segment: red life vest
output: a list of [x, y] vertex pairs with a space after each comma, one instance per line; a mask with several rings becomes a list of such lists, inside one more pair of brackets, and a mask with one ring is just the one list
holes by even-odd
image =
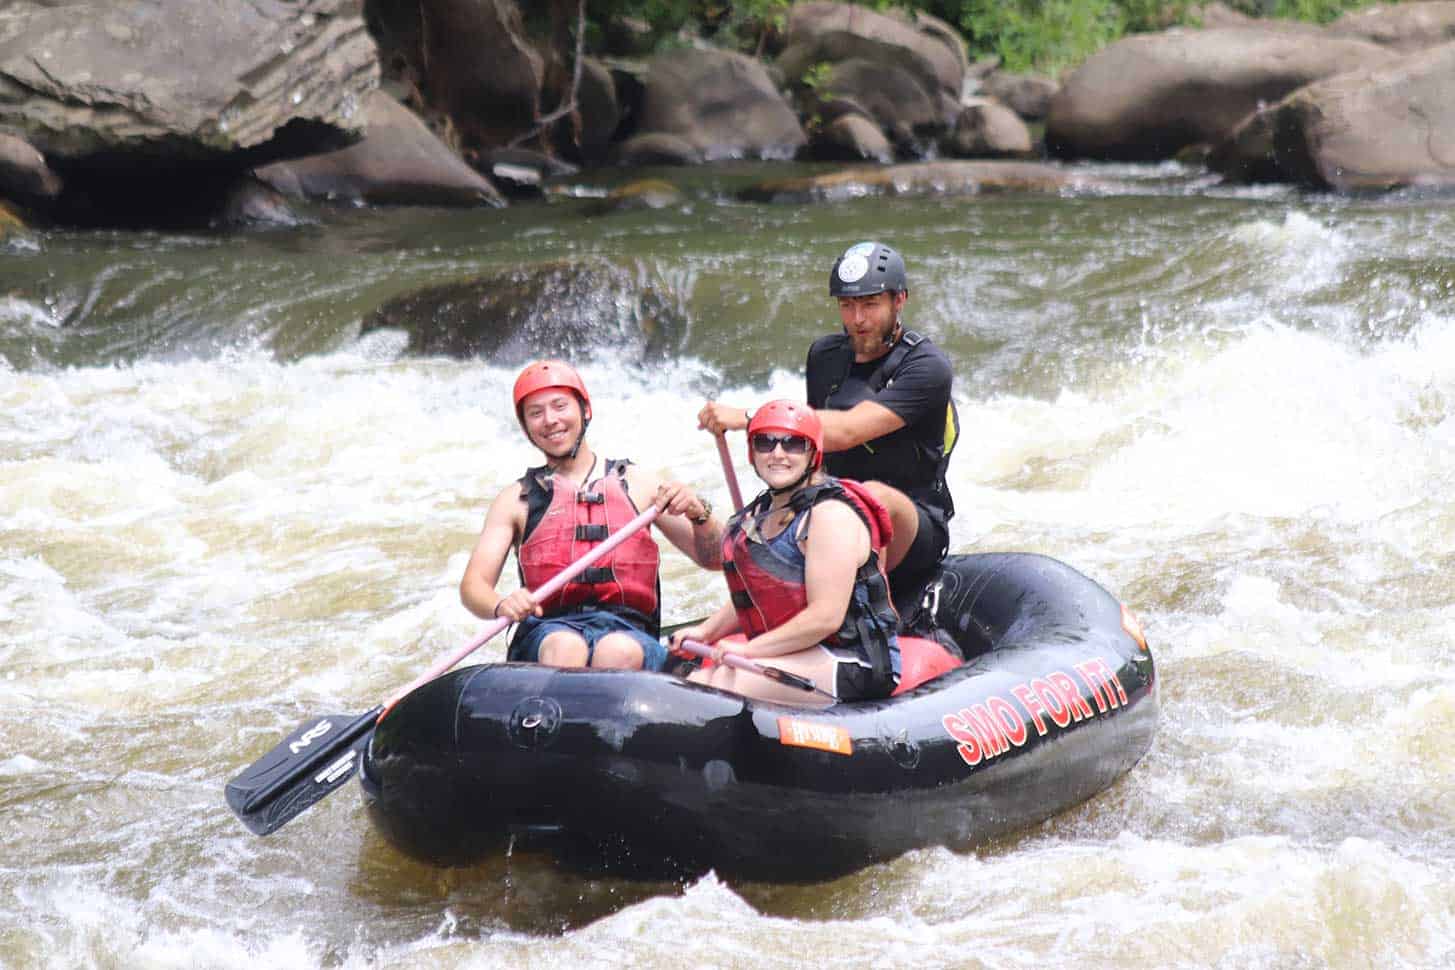
[[[625, 480], [626, 461], [608, 461], [603, 476], [578, 491], [571, 482], [552, 476], [545, 467], [530, 469], [522, 479], [522, 497], [527, 503], [527, 524], [517, 555], [523, 586], [535, 590], [639, 514], [627, 491]], [[659, 550], [648, 529], [642, 529], [541, 604], [546, 616], [563, 613], [586, 606], [636, 611], [652, 622], [658, 614]]]
[[853, 508], [870, 531], [871, 554], [855, 575], [855, 588], [842, 627], [826, 641], [831, 646], [853, 648], [877, 667], [882, 663], [887, 670], [898, 620], [889, 597], [888, 585], [881, 563], [881, 553], [891, 534], [888, 512], [860, 483], [830, 478], [821, 484], [804, 488], [794, 496], [788, 507], [797, 513], [780, 535], [766, 541], [757, 535], [756, 518], [767, 510], [770, 498], [766, 492], [731, 520], [723, 540], [723, 571], [742, 630], [751, 638], [784, 624], [807, 606], [806, 563], [797, 543], [801, 517], [822, 500], [843, 500]]

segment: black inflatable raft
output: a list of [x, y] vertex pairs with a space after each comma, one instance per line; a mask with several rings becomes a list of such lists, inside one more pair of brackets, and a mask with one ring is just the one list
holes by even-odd
[[363, 758], [361, 777], [370, 818], [387, 839], [410, 855], [444, 866], [470, 864], [518, 839], [619, 871], [691, 873], [714, 869], [726, 877], [787, 881], [827, 878], [931, 844], [962, 848], [1046, 818], [1105, 789], [1143, 757], [1154, 737], [1158, 714], [1154, 663], [1133, 616], [1098, 584], [1056, 559], [1028, 554], [978, 554], [946, 559], [937, 616], [971, 660], [891, 699], [810, 710], [751, 701], [660, 673], [551, 668], [522, 664], [491, 664], [460, 669], [410, 693], [379, 725]]

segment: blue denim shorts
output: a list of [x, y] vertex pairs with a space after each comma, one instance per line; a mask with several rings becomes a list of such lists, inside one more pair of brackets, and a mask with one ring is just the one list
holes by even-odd
[[580, 635], [588, 644], [588, 664], [598, 641], [607, 634], [620, 632], [632, 636], [641, 646], [644, 659], [643, 670], [660, 671], [668, 658], [667, 649], [657, 640], [620, 615], [604, 610], [587, 610], [542, 618], [528, 617], [521, 621], [509, 647], [506, 659], [514, 661], [538, 662], [540, 646], [545, 637], [556, 631], [569, 631]]

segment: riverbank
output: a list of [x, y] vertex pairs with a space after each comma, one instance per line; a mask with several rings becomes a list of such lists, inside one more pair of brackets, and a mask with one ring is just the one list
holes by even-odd
[[[616, 29], [587, 47], [585, 24], [561, 3], [530, 17], [514, 2], [312, 0], [296, 7], [225, 3], [217, 21], [197, 23], [186, 0], [163, 0], [143, 8], [101, 0], [61, 6], [21, 0], [2, 14], [0, 81], [19, 95], [0, 102], [0, 198], [18, 224], [182, 228], [298, 225], [300, 199], [359, 205], [501, 206], [540, 198], [562, 176], [601, 167], [684, 166], [736, 158], [902, 165], [940, 160], [1191, 160], [1229, 181], [1272, 180], [1339, 191], [1446, 185], [1452, 174], [1442, 142], [1424, 137], [1455, 123], [1455, 1], [1431, 0], [1353, 12], [1326, 26], [1254, 19], [1217, 5], [1186, 13], [1191, 24], [1116, 40], [1058, 79], [999, 71], [993, 61], [972, 61], [958, 27], [936, 18], [839, 3], [784, 4], [774, 30], [762, 27], [751, 55], [687, 33], [643, 51]], [[659, 188], [634, 193], [632, 204], [672, 204]], [[1053, 164], [1037, 180], [1060, 178]]]

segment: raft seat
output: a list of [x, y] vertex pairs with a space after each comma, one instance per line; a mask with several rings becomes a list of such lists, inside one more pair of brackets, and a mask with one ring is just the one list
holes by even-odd
[[934, 678], [961, 665], [962, 661], [954, 657], [940, 643], [929, 639], [900, 635], [898, 640], [901, 657], [901, 678], [893, 696], [905, 693]]

